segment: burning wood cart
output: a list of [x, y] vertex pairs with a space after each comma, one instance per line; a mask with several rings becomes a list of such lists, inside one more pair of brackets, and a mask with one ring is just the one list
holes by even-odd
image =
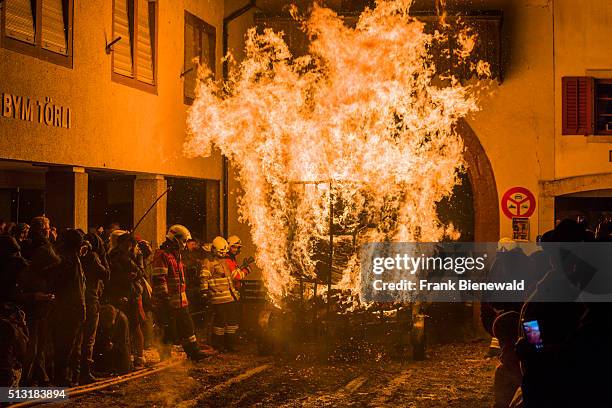
[[[293, 339], [303, 343], [309, 343], [322, 352], [326, 358], [350, 359], [366, 353], [371, 354], [372, 349], [383, 350], [389, 354], [411, 355], [416, 359], [424, 358], [425, 346], [424, 327], [425, 317], [421, 312], [420, 303], [377, 303], [365, 305], [360, 303], [357, 294], [342, 288], [340, 284], [349, 267], [349, 262], [359, 251], [366, 232], [377, 227], [368, 221], [367, 214], [359, 215], [357, 219], [342, 223], [338, 221], [339, 215], [346, 204], [335, 195], [336, 182], [307, 182], [291, 182], [296, 201], [309, 190], [321, 188], [327, 191], [327, 235], [324, 239], [318, 238], [313, 242], [315, 266], [314, 272], [301, 270], [299, 264], [293, 262], [293, 276], [299, 283], [297, 291], [288, 301], [288, 306], [284, 311], [270, 312], [259, 322], [275, 341]], [[292, 248], [289, 244], [287, 258], [292, 259]], [[290, 228], [289, 241], [293, 236]], [[413, 353], [406, 353], [411, 348]]]

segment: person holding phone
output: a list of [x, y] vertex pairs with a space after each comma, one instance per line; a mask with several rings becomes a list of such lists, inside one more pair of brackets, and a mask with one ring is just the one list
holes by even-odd
[[[562, 263], [549, 262], [550, 267], [521, 310], [519, 331], [523, 334], [517, 341], [516, 349], [520, 362], [523, 375], [521, 385], [522, 399], [527, 407], [568, 406], [569, 400], [579, 404], [589, 399], [589, 395], [583, 395], [577, 387], [581, 375], [576, 368], [575, 352], [576, 344], [572, 343], [580, 324], [581, 319], [586, 309], [585, 305], [577, 301], [556, 302], [544, 301], [549, 294], [559, 289], [558, 284], [566, 271], [576, 269], [572, 259], [568, 258]], [[581, 242], [585, 240], [584, 229], [573, 220], [563, 220], [547, 238], [552, 242]], [[576, 290], [576, 301], [580, 292]]]

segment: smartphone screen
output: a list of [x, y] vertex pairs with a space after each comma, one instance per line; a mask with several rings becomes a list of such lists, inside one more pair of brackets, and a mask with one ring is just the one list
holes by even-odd
[[525, 335], [529, 344], [532, 344], [539, 352], [543, 347], [543, 343], [541, 337], [541, 333], [539, 325], [537, 320], [533, 320], [531, 321], [526, 321], [522, 322]]

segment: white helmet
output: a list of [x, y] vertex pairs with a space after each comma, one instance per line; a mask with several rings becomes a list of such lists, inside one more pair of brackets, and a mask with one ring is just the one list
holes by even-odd
[[229, 247], [235, 246], [240, 247], [242, 247], [241, 239], [236, 235], [231, 235], [227, 240]]
[[505, 252], [510, 251], [514, 249], [518, 246], [515, 240], [505, 237], [499, 240], [498, 245], [498, 251], [503, 252]]
[[177, 241], [181, 244], [185, 244], [187, 240], [191, 239], [191, 235], [189, 231], [185, 226], [178, 224], [171, 226], [168, 231], [166, 238], [170, 240]]
[[223, 237], [219, 236], [218, 236], [213, 240], [212, 244], [214, 252], [219, 256], [226, 256], [229, 251], [229, 247], [228, 243]]

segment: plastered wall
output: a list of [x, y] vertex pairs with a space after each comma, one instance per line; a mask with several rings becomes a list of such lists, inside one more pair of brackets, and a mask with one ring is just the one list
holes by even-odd
[[12, 51], [0, 48], [0, 93], [6, 93], [45, 102], [45, 98], [50, 98], [53, 104], [71, 109], [70, 129], [0, 116], [0, 158], [136, 172], [215, 179], [221, 179], [221, 161], [218, 153], [207, 159], [188, 159], [184, 157], [182, 147], [186, 132], [187, 106], [183, 104], [183, 81], [180, 75], [183, 71], [184, 9], [217, 28], [217, 74], [221, 73], [221, 31], [224, 6], [222, 1], [207, 0], [203, 1], [187, 0], [158, 1], [158, 83], [156, 95], [111, 81], [111, 56], [106, 54], [105, 45], [112, 35], [112, 0], [99, 1], [74, 1], [74, 57], [72, 69], [63, 67]]

